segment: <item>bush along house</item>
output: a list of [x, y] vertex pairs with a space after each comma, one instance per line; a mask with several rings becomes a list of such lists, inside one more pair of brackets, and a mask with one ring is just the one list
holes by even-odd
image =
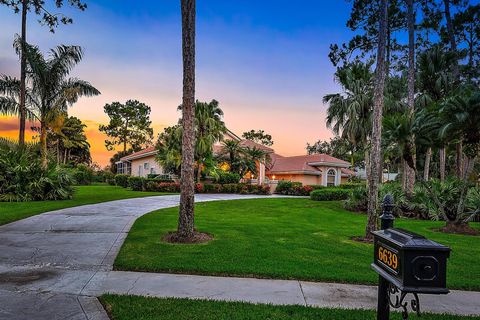
[[[273, 149], [249, 140], [242, 139], [229, 130], [224, 134], [224, 140], [235, 140], [239, 141], [242, 147], [259, 149], [265, 152], [266, 156], [264, 160], [257, 163], [257, 174], [248, 173], [243, 177], [242, 182], [253, 184], [269, 184], [273, 192], [278, 182], [282, 180], [302, 183], [304, 185], [312, 185], [337, 186], [348, 181], [349, 178], [355, 175], [354, 171], [350, 170], [350, 163], [336, 158], [326, 154], [304, 155], [296, 156], [282, 156], [276, 153]], [[133, 176], [147, 177], [149, 175], [166, 175], [163, 169], [155, 160], [157, 150], [153, 147], [149, 147], [145, 149], [122, 158], [117, 163], [117, 174], [125, 174]], [[213, 146], [214, 154], [221, 150], [221, 142], [217, 142]]]

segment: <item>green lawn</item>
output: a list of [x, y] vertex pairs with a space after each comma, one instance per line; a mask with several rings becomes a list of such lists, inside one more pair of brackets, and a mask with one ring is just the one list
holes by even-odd
[[[100, 299], [112, 320], [270, 320], [309, 320], [372, 320], [376, 318], [375, 311], [335, 309], [324, 309], [296, 306], [282, 306], [262, 305], [234, 302], [225, 302], [198, 300], [148, 298], [144, 297], [103, 295]], [[419, 318], [416, 314], [411, 314], [409, 319], [438, 320], [467, 320], [480, 319], [479, 317], [470, 317], [424, 314]], [[391, 320], [400, 320], [401, 316], [397, 313], [392, 313]]]
[[72, 200], [47, 201], [19, 202], [0, 202], [0, 225], [6, 224], [18, 220], [41, 213], [59, 209], [77, 206], [87, 204], [91, 204], [114, 200], [157, 195], [162, 195], [162, 193], [148, 192], [138, 192], [116, 186], [102, 185], [94, 185], [90, 186], [81, 186], [75, 187], [75, 192]]
[[[162, 237], [165, 233], [176, 229], [178, 208], [160, 210], [146, 215], [138, 219], [129, 234], [115, 262], [116, 270], [130, 270], [198, 274], [309, 280], [369, 284], [375, 284], [377, 277], [370, 267], [372, 259], [372, 245], [351, 241], [349, 237], [363, 235], [367, 216], [343, 210], [340, 202], [317, 202], [306, 199], [255, 199], [218, 202], [198, 203], [196, 207], [196, 225], [198, 230], [214, 234], [215, 240], [209, 243], [197, 245], [173, 244], [162, 242]], [[455, 235], [435, 232], [431, 228], [442, 226], [442, 222], [407, 220], [398, 219], [396, 225], [424, 235], [452, 248], [448, 266], [448, 287], [457, 289], [480, 290], [480, 237]]]

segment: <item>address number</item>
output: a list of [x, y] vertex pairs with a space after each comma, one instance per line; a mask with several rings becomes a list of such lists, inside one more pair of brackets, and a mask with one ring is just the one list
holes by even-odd
[[378, 260], [389, 267], [395, 271], [397, 271], [398, 265], [398, 255], [390, 250], [379, 245], [377, 255]]

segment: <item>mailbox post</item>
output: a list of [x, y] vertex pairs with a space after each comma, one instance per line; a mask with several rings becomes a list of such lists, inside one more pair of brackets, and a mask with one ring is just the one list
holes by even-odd
[[[407, 294], [412, 294], [413, 298], [410, 302], [410, 307], [419, 314], [420, 306], [418, 294], [445, 294], [449, 292], [446, 286], [446, 265], [451, 249], [417, 234], [401, 229], [393, 228], [394, 218], [392, 214], [393, 204], [393, 199], [392, 195], [386, 195], [382, 204], [381, 230], [373, 232], [374, 238], [374, 261], [371, 266], [379, 275], [377, 316], [377, 320], [389, 320], [390, 307], [397, 309], [402, 308], [403, 319], [408, 319], [408, 303], [405, 299]], [[396, 297], [392, 303], [392, 296]]]
[[[390, 309], [389, 300], [388, 290], [389, 286], [389, 282], [383, 277], [379, 274], [378, 291], [377, 314], [377, 320], [389, 320]], [[382, 215], [380, 216], [381, 222], [381, 231], [389, 228], [393, 228], [394, 218], [392, 213], [393, 209], [393, 198], [389, 193], [384, 198], [382, 205]]]

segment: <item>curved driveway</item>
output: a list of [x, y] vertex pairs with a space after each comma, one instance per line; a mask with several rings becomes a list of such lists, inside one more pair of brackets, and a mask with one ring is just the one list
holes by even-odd
[[[111, 270], [115, 258], [131, 226], [137, 218], [147, 213], [158, 209], [177, 206], [179, 201], [178, 195], [128, 199], [75, 207], [45, 213], [5, 225], [0, 227], [0, 319], [51, 319], [108, 319], [96, 298], [81, 293], [96, 273]], [[208, 201], [258, 198], [263, 196], [241, 195], [211, 195], [204, 194], [196, 196], [196, 201], [201, 202]]]

